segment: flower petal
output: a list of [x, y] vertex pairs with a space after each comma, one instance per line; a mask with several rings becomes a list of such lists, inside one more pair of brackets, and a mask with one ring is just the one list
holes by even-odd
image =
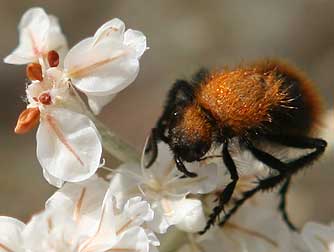
[[150, 221], [154, 218], [154, 213], [147, 201], [143, 201], [141, 197], [133, 197], [128, 200], [124, 207], [124, 213], [126, 217], [132, 220], [132, 225], [136, 225], [140, 226], [141, 225], [145, 222]]
[[150, 243], [148, 238], [143, 228], [137, 227], [132, 227], [132, 228], [128, 230], [123, 234], [121, 238], [113, 247], [114, 250], [117, 251], [116, 249], [127, 251], [146, 252], [148, 252], [150, 247]]
[[103, 107], [111, 101], [115, 96], [115, 94], [110, 95], [106, 96], [96, 96], [87, 94], [88, 99], [88, 103], [91, 109], [95, 115], [99, 114]]
[[110, 177], [110, 184], [109, 189], [116, 198], [117, 200], [117, 208], [123, 208], [125, 204], [129, 198], [142, 195], [138, 188], [143, 179], [140, 174], [141, 174], [141, 169], [137, 163], [124, 163], [118, 167], [117, 172], [113, 173]]
[[68, 47], [66, 38], [62, 32], [58, 19], [58, 18], [52, 15], [48, 15], [50, 23], [49, 29], [47, 35], [45, 42], [44, 49], [44, 53], [46, 53], [52, 50], [54, 50], [58, 53], [59, 57], [60, 66], [62, 66], [63, 61], [68, 51]]
[[[71, 243], [75, 242], [75, 238], [79, 235], [79, 231], [77, 228], [76, 224], [71, 217], [67, 213], [64, 209], [61, 208], [57, 209], [49, 209], [44, 211], [39, 214], [33, 216], [26, 226], [22, 234], [24, 245], [26, 251], [34, 251], [38, 252], [49, 251], [59, 251], [70, 250]], [[88, 226], [86, 229], [82, 231], [87, 233]], [[56, 245], [57, 249], [54, 249]]]
[[178, 228], [187, 232], [197, 232], [203, 229], [206, 223], [205, 215], [202, 208], [202, 204], [200, 200], [190, 199], [174, 200], [162, 199], [159, 204], [153, 204], [152, 208], [154, 211], [154, 217], [153, 221], [149, 222], [149, 227], [154, 231], [160, 233], [165, 233], [169, 227], [176, 224]]
[[50, 24], [49, 19], [47, 15], [43, 9], [39, 8], [32, 8], [27, 11], [23, 15], [19, 25], [20, 40], [19, 45], [12, 53], [4, 59], [5, 63], [14, 64], [26, 64], [32, 62], [37, 61], [37, 56], [40, 52], [48, 30]]
[[56, 192], [47, 200], [46, 205], [46, 209], [53, 209], [62, 208], [67, 210], [71, 215], [73, 214], [74, 219], [78, 222], [83, 226], [91, 224], [91, 220], [99, 218], [101, 206], [106, 192], [108, 188], [108, 183], [102, 179], [96, 176], [94, 176], [89, 179], [82, 182], [76, 183], [66, 183], [61, 189]]
[[45, 179], [46, 179], [48, 183], [58, 188], [61, 188], [63, 186], [64, 182], [64, 181], [55, 177], [50, 174], [49, 174], [47, 170], [43, 169], [43, 175]]
[[90, 177], [95, 173], [99, 166], [102, 152], [102, 147], [98, 133], [92, 121], [86, 116], [75, 112], [60, 108], [56, 108], [45, 113], [42, 117], [40, 125], [37, 132], [37, 156], [42, 166], [48, 173], [56, 178], [66, 181], [73, 182], [78, 182], [86, 179]]
[[206, 223], [206, 220], [202, 206], [202, 202], [200, 200], [190, 199], [184, 199], [184, 200], [177, 202], [175, 202], [174, 206], [174, 210], [177, 214], [177, 218], [173, 221], [176, 222], [178, 228], [184, 231], [189, 232], [196, 232], [201, 231], [204, 227]]
[[22, 250], [22, 242], [21, 233], [25, 226], [25, 224], [16, 219], [10, 217], [0, 216], [0, 252], [17, 252]]
[[310, 249], [313, 252], [330, 252], [334, 251], [334, 228], [332, 227], [312, 222], [310, 222], [305, 225], [302, 231], [302, 236], [304, 241]]
[[[169, 178], [174, 178], [177, 174], [177, 172], [175, 162], [172, 155], [173, 155], [168, 145], [165, 143], [161, 141], [158, 145], [158, 151], [159, 155], [158, 155], [156, 160], [153, 164], [149, 169], [144, 169], [146, 168], [142, 167], [142, 173], [149, 179], [153, 177], [159, 180], [160, 181], [165, 181]], [[143, 159], [147, 158], [145, 154], [146, 153], [143, 153], [142, 158]], [[143, 161], [144, 164], [148, 162], [144, 161]], [[148, 140], [147, 138], [146, 143], [146, 145]], [[144, 147], [144, 151], [145, 149], [147, 147]]]
[[102, 25], [95, 33], [94, 36], [94, 40], [93, 45], [95, 45], [101, 42], [102, 40], [107, 39], [112, 39], [123, 40], [123, 37], [125, 29], [125, 25], [123, 21], [117, 18], [115, 18], [111, 20]]
[[179, 193], [192, 193], [197, 194], [195, 193], [203, 194], [211, 192], [216, 189], [219, 181], [218, 174], [218, 169], [217, 164], [213, 163], [206, 164], [202, 164], [199, 162], [195, 162], [191, 163], [187, 163], [185, 164], [189, 171], [194, 172], [199, 176], [192, 178], [179, 179], [172, 184], [175, 188], [175, 192]]
[[130, 84], [137, 76], [139, 69], [139, 62], [135, 55], [127, 47], [122, 44], [122, 41], [115, 41], [112, 43], [100, 43], [97, 45], [93, 46], [94, 38], [87, 38], [79, 43], [70, 50], [65, 59], [64, 64], [68, 77], [71, 78], [76, 87], [83, 92], [92, 95], [109, 95], [114, 94], [120, 91]]
[[4, 60], [5, 63], [14, 64], [25, 64], [38, 61], [38, 57], [42, 56], [51, 50], [56, 50], [62, 55], [67, 47], [66, 39], [62, 33], [59, 25], [56, 19], [52, 16], [48, 16], [42, 8], [32, 8], [27, 11], [23, 15], [19, 25], [19, 34], [20, 38], [18, 47], [8, 56]]
[[135, 50], [137, 57], [140, 58], [143, 54], [147, 48], [146, 36], [141, 32], [136, 30], [129, 29], [125, 32], [124, 37], [124, 43]]

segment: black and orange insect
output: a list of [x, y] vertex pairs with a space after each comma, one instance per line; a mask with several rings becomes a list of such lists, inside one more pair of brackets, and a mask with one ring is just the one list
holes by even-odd
[[[150, 159], [147, 164], [148, 169], [158, 156], [157, 142], [162, 141], [168, 144], [174, 155], [176, 166], [186, 176], [193, 177], [197, 175], [188, 171], [183, 162], [201, 161], [212, 147], [221, 147], [222, 159], [230, 174], [232, 180], [219, 195], [217, 206], [213, 209], [203, 233], [211, 227], [224, 209], [224, 205], [230, 200], [239, 177], [236, 166], [229, 152], [229, 143], [232, 138], [238, 138], [241, 147], [250, 151], [254, 157], [276, 171], [276, 175], [259, 180], [257, 185], [251, 190], [244, 192], [243, 197], [237, 200], [220, 222], [222, 226], [240, 206], [257, 192], [273, 188], [282, 183], [280, 209], [287, 224], [293, 229], [295, 228], [288, 218], [285, 208], [285, 197], [290, 181], [291, 176], [319, 157], [325, 150], [327, 143], [321, 139], [311, 137], [311, 132], [318, 123], [321, 112], [321, 102], [312, 83], [300, 71], [289, 65], [277, 60], [267, 60], [229, 70], [216, 71], [211, 73], [203, 69], [193, 76], [191, 81], [177, 80], [169, 92], [167, 100], [162, 114], [151, 134], [146, 151], [151, 153]], [[262, 141], [303, 149], [311, 149], [312, 151], [288, 162], [284, 162], [256, 146]]]

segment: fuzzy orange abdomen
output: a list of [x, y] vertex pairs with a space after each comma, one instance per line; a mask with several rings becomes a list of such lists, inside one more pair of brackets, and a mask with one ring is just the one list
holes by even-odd
[[281, 81], [276, 78], [273, 73], [267, 73], [265, 74], [257, 72], [256, 69], [241, 69], [233, 71], [213, 74], [201, 88], [198, 93], [197, 97], [200, 104], [211, 113], [214, 118], [218, 121], [221, 127], [228, 127], [233, 129], [234, 134], [239, 135], [251, 128], [259, 127], [265, 122], [269, 122], [272, 120], [270, 110], [284, 102], [286, 95], [281, 88]]
[[295, 69], [278, 61], [264, 61], [257, 64], [231, 71], [218, 72], [211, 75], [202, 85], [198, 91], [197, 96], [198, 101], [219, 123], [219, 127], [227, 127], [231, 129], [234, 135], [241, 135], [245, 133], [249, 130], [265, 130], [277, 133], [292, 134], [306, 132], [310, 130], [318, 120], [318, 116], [320, 109], [320, 102], [312, 84], [302, 73]]

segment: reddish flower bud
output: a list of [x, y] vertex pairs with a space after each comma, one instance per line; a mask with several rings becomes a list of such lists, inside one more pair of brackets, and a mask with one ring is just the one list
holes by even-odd
[[49, 93], [44, 93], [40, 95], [38, 99], [40, 100], [38, 101], [45, 105], [50, 105], [52, 101], [51, 97]]
[[57, 67], [59, 64], [59, 54], [54, 50], [50, 51], [49, 51], [47, 56], [48, 58], [48, 62], [50, 67]]
[[40, 116], [40, 112], [38, 107], [33, 107], [35, 108], [29, 108], [24, 110], [20, 115], [18, 119], [17, 124], [14, 130], [16, 134], [24, 134], [28, 132], [36, 126], [39, 120]]
[[43, 79], [42, 72], [42, 68], [40, 64], [36, 63], [31, 63], [27, 65], [26, 70], [26, 74], [29, 80], [37, 80], [42, 81]]

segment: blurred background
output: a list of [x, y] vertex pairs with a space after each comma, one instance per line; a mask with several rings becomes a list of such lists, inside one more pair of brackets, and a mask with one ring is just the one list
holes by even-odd
[[[0, 0], [0, 21], [1, 27], [0, 58], [3, 58], [16, 47], [18, 42], [17, 25], [23, 13], [30, 7], [41, 6], [49, 13], [58, 16], [71, 47], [83, 38], [93, 35], [96, 29], [107, 20], [116, 17], [121, 18], [129, 27], [143, 31], [147, 37], [150, 50], [145, 53], [141, 61], [141, 70], [139, 76], [131, 86], [120, 93], [101, 113], [100, 118], [111, 128], [140, 150], [146, 136], [160, 114], [165, 95], [176, 78], [187, 78], [201, 66], [214, 68], [267, 57], [279, 57], [289, 60], [305, 71], [316, 84], [323, 98], [326, 110], [333, 108], [334, 82], [334, 0], [280, 0], [255, 0], [251, 1], [233, 0], [189, 1], [170, 0], [166, 1], [146, 0], [129, 1], [99, 0], [91, 1], [73, 0], [41, 1]], [[1, 170], [0, 183], [0, 215], [9, 215], [25, 221], [35, 212], [42, 209], [45, 201], [55, 189], [49, 186], [42, 176], [42, 171], [35, 155], [35, 131], [23, 136], [16, 136], [13, 131], [17, 117], [26, 105], [21, 101], [24, 95], [25, 81], [24, 67], [5, 65], [1, 60], [0, 65], [0, 123], [0, 166]], [[334, 220], [334, 163], [333, 147], [327, 151], [326, 156], [311, 169], [301, 172], [294, 180], [288, 203], [292, 219], [300, 225], [306, 220], [311, 219], [325, 222]], [[327, 113], [327, 123], [330, 128], [323, 131], [325, 138], [333, 144], [334, 138], [334, 114]], [[117, 164], [117, 160], [109, 159], [109, 167]]]

